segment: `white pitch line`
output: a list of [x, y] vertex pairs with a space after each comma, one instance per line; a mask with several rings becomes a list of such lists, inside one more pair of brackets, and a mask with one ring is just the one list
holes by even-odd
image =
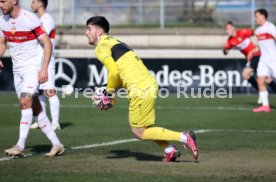
[[14, 158], [12, 157], [3, 157], [5, 158], [0, 158], [1, 163], [3, 161], [13, 160], [12, 159]]
[[221, 129], [204, 129], [200, 130], [196, 130], [195, 133], [200, 133], [215, 132], [235, 132], [250, 133], [276, 133], [276, 131], [274, 130], [241, 130], [229, 129], [225, 130]]
[[[5, 158], [0, 158], [0, 163], [2, 161], [6, 161], [16, 159], [18, 158], [10, 157], [3, 157]], [[26, 157], [31, 157], [34, 156], [32, 155], [37, 153], [35, 153], [31, 153], [23, 156]]]
[[86, 149], [95, 148], [99, 147], [108, 146], [121, 144], [126, 143], [135, 142], [140, 140], [133, 138], [130, 139], [120, 140], [109, 142], [96, 144], [86, 145], [73, 147], [69, 148], [73, 150]]
[[[132, 138], [130, 139], [119, 140], [115, 141], [102, 143], [96, 144], [87, 145], [77, 146], [69, 148], [70, 150], [74, 150], [87, 149], [96, 148], [105, 146], [109, 146], [121, 144], [133, 142], [139, 141], [138, 139]], [[3, 157], [5, 158], [0, 158], [0, 162], [3, 161], [7, 161], [15, 159], [14, 157]], [[31, 153], [24, 156], [25, 157], [32, 157], [34, 155], [39, 154], [37, 153]]]
[[[101, 147], [108, 146], [116, 145], [121, 144], [135, 142], [140, 141], [140, 140], [133, 138], [129, 139], [127, 139], [114, 141], [101, 143], [97, 144], [85, 145], [72, 147], [68, 148], [71, 150], [75, 150], [88, 149]], [[202, 133], [215, 132], [235, 132], [252, 133], [276, 133], [276, 131], [274, 130], [236, 130], [228, 129], [230, 130], [216, 129], [202, 129], [200, 130], [195, 130], [194, 132], [198, 134]], [[2, 157], [4, 158], [0, 158], [0, 162], [5, 161], [13, 160], [15, 158], [11, 157]], [[25, 155], [25, 157], [31, 157], [38, 154], [39, 153], [32, 153]]]

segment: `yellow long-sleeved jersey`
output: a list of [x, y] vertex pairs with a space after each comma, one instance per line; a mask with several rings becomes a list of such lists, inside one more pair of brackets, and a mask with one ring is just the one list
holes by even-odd
[[96, 56], [101, 63], [105, 66], [108, 72], [107, 89], [111, 91], [118, 88], [123, 87], [129, 89], [133, 87], [141, 89], [146, 89], [156, 83], [155, 79], [150, 73], [143, 63], [139, 58], [136, 53], [131, 50], [127, 45], [117, 40], [110, 36], [104, 35], [96, 46], [95, 51]]

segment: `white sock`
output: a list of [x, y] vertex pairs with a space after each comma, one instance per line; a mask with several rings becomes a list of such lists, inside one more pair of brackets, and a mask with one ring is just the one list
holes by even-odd
[[39, 96], [39, 100], [42, 107], [43, 112], [47, 113], [46, 112], [46, 98], [44, 94], [40, 95]]
[[50, 109], [51, 116], [52, 120], [52, 124], [59, 124], [59, 117], [60, 103], [59, 99], [57, 95], [53, 95], [55, 96], [49, 97]]
[[268, 93], [268, 91], [260, 91], [259, 93], [262, 100], [262, 105], [265, 106], [269, 106]]
[[180, 135], [180, 142], [185, 143], [187, 143], [187, 136], [182, 133]]
[[175, 145], [170, 144], [167, 148], [164, 149], [164, 152], [168, 154], [169, 153], [173, 150], [174, 146]]
[[33, 112], [31, 108], [23, 110], [21, 110], [21, 117], [20, 124], [19, 139], [17, 143], [18, 146], [23, 150], [25, 147], [25, 142], [27, 138], [29, 132], [30, 126], [32, 122]]
[[50, 122], [48, 118], [44, 112], [41, 112], [38, 116], [38, 124], [43, 133], [47, 136], [47, 138], [51, 141], [52, 145], [61, 145], [61, 144], [52, 127]]

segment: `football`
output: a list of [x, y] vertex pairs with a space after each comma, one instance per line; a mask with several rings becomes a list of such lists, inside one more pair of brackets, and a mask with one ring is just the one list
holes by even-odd
[[101, 101], [101, 96], [103, 95], [103, 91], [107, 88], [105, 87], [96, 87], [93, 96], [92, 94], [92, 98], [93, 104], [97, 106]]
[[109, 93], [108, 92], [109, 96], [106, 96], [107, 92], [106, 91], [106, 87], [96, 87], [93, 95], [92, 96], [92, 100], [94, 105], [102, 110], [104, 109], [105, 110], [112, 108], [112, 107], [115, 103], [115, 94], [113, 93]]

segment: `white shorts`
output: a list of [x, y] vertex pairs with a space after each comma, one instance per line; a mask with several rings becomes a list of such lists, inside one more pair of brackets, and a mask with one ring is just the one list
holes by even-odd
[[270, 60], [272, 61], [259, 61], [258, 67], [257, 70], [257, 75], [260, 76], [264, 76], [272, 78], [276, 78], [276, 61], [274, 60]]
[[38, 77], [38, 70], [34, 70], [36, 69], [29, 71], [25, 73], [14, 73], [14, 84], [17, 96], [20, 98], [21, 93], [28, 93], [33, 94], [37, 93], [38, 89], [39, 82]]
[[48, 81], [42, 84], [40, 84], [39, 88], [40, 90], [55, 89], [55, 68], [49, 68], [48, 71]]

